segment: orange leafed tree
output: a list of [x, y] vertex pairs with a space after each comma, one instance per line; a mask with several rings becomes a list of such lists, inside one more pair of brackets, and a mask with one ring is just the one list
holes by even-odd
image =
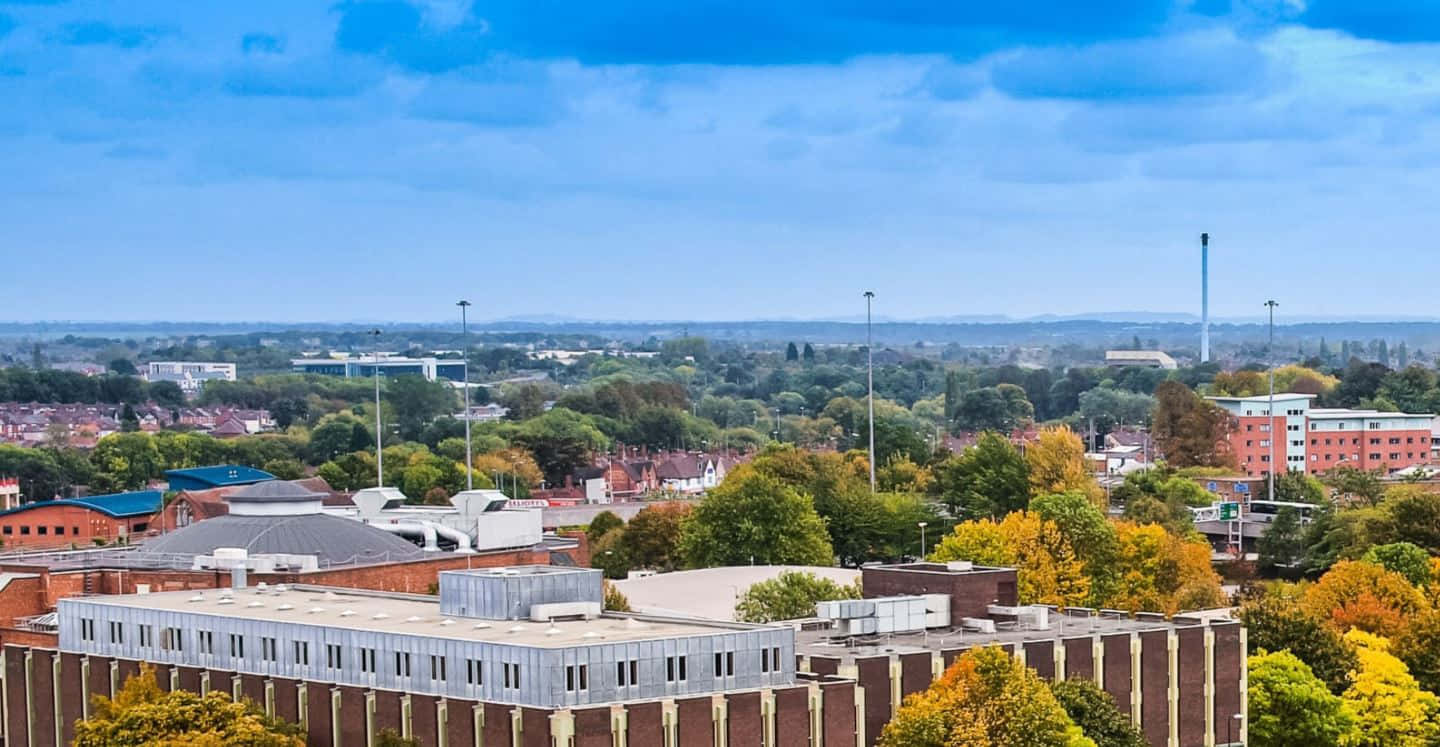
[[1341, 633], [1353, 628], [1390, 638], [1402, 632], [1409, 618], [1429, 607], [1423, 593], [1399, 574], [1377, 565], [1360, 561], [1342, 561], [1337, 563], [1313, 585], [1306, 589], [1301, 601], [1302, 606], [1308, 613], [1327, 620]]

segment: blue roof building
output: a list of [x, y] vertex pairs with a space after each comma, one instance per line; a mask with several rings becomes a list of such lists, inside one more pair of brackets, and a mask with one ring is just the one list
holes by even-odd
[[189, 490], [205, 490], [216, 488], [248, 485], [276, 479], [274, 475], [259, 469], [236, 465], [218, 465], [212, 466], [170, 470], [164, 472], [169, 481], [169, 491]]
[[60, 507], [71, 506], [94, 510], [113, 518], [130, 518], [151, 515], [160, 509], [163, 501], [163, 494], [158, 490], [146, 490], [77, 498], [35, 501], [29, 502], [8, 510], [0, 511], [0, 516], [7, 516], [44, 507]]

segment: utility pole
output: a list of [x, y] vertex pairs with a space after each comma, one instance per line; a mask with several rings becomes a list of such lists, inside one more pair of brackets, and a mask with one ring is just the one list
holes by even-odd
[[473, 490], [473, 462], [471, 450], [471, 415], [469, 391], [470, 385], [468, 374], [468, 356], [469, 348], [467, 310], [471, 303], [462, 299], [455, 304], [460, 307], [462, 315], [462, 331], [463, 387], [465, 440], [466, 452], [466, 482], [467, 490]]
[[[1268, 309], [1269, 319], [1268, 341], [1266, 355], [1269, 370], [1268, 383], [1269, 393], [1268, 412], [1271, 424], [1271, 436], [1270, 443], [1271, 461], [1268, 484], [1268, 500], [1275, 501], [1275, 474], [1277, 469], [1276, 454], [1276, 442], [1274, 406], [1274, 372], [1275, 362], [1273, 356], [1274, 330], [1274, 311], [1278, 304], [1274, 299], [1266, 301], [1265, 305]], [[1243, 546], [1243, 534], [1241, 540]]]
[[377, 478], [377, 487], [383, 487], [383, 454], [380, 388], [379, 374], [380, 370], [380, 360], [379, 341], [381, 333], [380, 329], [374, 329], [369, 333], [374, 336], [374, 366], [372, 372], [374, 383], [375, 399]]
[[869, 464], [869, 480], [872, 494], [876, 489], [875, 447], [874, 428], [873, 387], [873, 352], [872, 315], [871, 311], [874, 292], [866, 290], [863, 294], [866, 300], [867, 316], [867, 405], [869, 440], [868, 460]]

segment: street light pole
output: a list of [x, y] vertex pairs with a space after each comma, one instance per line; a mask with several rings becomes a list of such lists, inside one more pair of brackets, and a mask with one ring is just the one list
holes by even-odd
[[381, 332], [379, 329], [373, 329], [370, 334], [374, 335], [374, 361], [372, 375], [374, 380], [375, 402], [377, 465], [377, 487], [383, 487], [383, 434], [381, 420], [381, 407], [379, 373], [380, 354], [379, 349], [379, 340]]
[[[1269, 329], [1266, 355], [1269, 372], [1268, 382], [1269, 386], [1269, 392], [1268, 413], [1271, 425], [1270, 452], [1270, 463], [1268, 486], [1268, 501], [1275, 501], [1275, 473], [1278, 468], [1276, 458], [1276, 442], [1274, 406], [1274, 362], [1273, 353], [1274, 331], [1274, 310], [1279, 304], [1272, 299], [1265, 302], [1269, 315]], [[1243, 535], [1241, 541], [1243, 549]]]
[[867, 405], [869, 440], [869, 447], [868, 456], [870, 489], [873, 494], [876, 489], [875, 446], [874, 437], [873, 378], [873, 352], [872, 319], [871, 309], [874, 292], [866, 290], [863, 294], [866, 300], [867, 315]]
[[463, 368], [464, 418], [466, 454], [466, 481], [467, 491], [473, 490], [473, 463], [471, 449], [471, 416], [469, 392], [470, 383], [468, 376], [468, 333], [467, 310], [471, 303], [467, 300], [462, 299], [455, 304], [460, 307], [462, 315], [462, 358], [464, 362]]
[[920, 548], [920, 560], [924, 560], [926, 553], [925, 554], [926, 545], [925, 538], [926, 536], [925, 531], [929, 522], [921, 521], [917, 523], [920, 530], [921, 545]]

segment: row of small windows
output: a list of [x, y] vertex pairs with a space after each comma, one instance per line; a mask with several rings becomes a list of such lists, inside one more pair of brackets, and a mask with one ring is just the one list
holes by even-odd
[[[160, 650], [184, 651], [185, 637], [181, 628], [166, 627], [161, 630]], [[429, 655], [429, 674], [431, 681], [448, 682], [447, 656]], [[373, 674], [377, 672], [377, 654], [374, 648], [358, 647], [359, 669], [362, 673]], [[339, 671], [344, 668], [343, 650], [340, 644], [325, 644], [326, 669]], [[279, 650], [277, 638], [260, 636], [260, 657], [263, 662], [279, 662]], [[466, 685], [484, 685], [482, 660], [466, 659]], [[292, 641], [292, 663], [301, 666], [310, 666], [310, 643], [305, 641]], [[412, 677], [411, 653], [394, 651], [394, 672], [401, 677]], [[214, 632], [206, 630], [196, 630], [195, 637], [198, 654], [214, 654]], [[521, 680], [520, 664], [502, 663], [505, 688], [519, 688]], [[240, 634], [228, 634], [229, 657], [240, 659], [246, 658], [246, 638]], [[139, 647], [155, 647], [154, 626], [139, 623], [136, 627]], [[109, 643], [123, 646], [125, 639], [125, 625], [111, 620], [108, 624]], [[95, 620], [86, 618], [79, 621], [81, 641], [92, 642], [96, 639]], [[631, 662], [633, 679], [635, 662]]]
[[[50, 533], [51, 526], [41, 525], [34, 527], [36, 535], [45, 536]], [[18, 528], [18, 534], [25, 536], [31, 535], [33, 528], [29, 525], [20, 525]], [[66, 533], [66, 527], [62, 525], [53, 525], [53, 534], [57, 536], [64, 536]], [[16, 527], [11, 525], [5, 525], [0, 531], [4, 535], [14, 535]], [[72, 536], [80, 536], [80, 529], [78, 526], [74, 526], [69, 529]]]

